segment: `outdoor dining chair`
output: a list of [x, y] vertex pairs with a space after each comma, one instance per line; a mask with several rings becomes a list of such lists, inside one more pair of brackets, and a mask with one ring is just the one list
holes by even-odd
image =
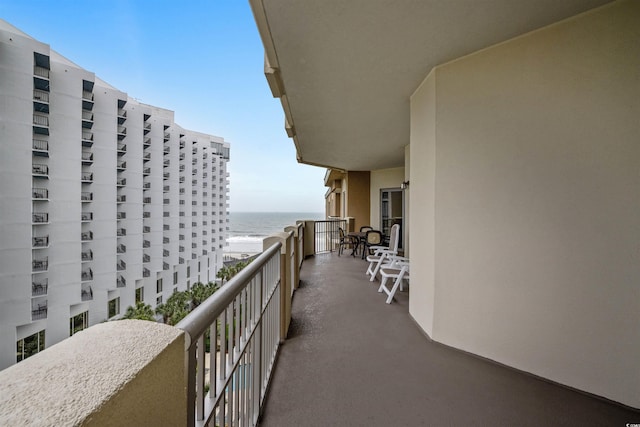
[[346, 235], [344, 231], [340, 226], [339, 229], [339, 242], [338, 255], [339, 257], [342, 253], [344, 247], [350, 247], [354, 249], [355, 251], [356, 246], [358, 243], [354, 237]]
[[[380, 267], [381, 283], [378, 292], [383, 293], [384, 292], [387, 296], [386, 303], [390, 304], [393, 299], [395, 294], [398, 289], [403, 290], [403, 281], [406, 280], [408, 281], [410, 277], [410, 263], [408, 258], [396, 256], [389, 256], [389, 262]], [[389, 289], [386, 285], [389, 279], [394, 279], [391, 289]]]
[[373, 246], [368, 249], [374, 250], [373, 255], [368, 255], [366, 258], [369, 263], [366, 273], [367, 275], [371, 275], [370, 281], [374, 281], [380, 267], [390, 255], [397, 255], [398, 252], [400, 224], [396, 224], [391, 227], [389, 243], [389, 247], [383, 246]]

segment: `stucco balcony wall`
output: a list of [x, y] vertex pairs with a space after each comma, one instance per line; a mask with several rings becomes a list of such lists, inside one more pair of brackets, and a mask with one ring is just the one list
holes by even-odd
[[123, 320], [95, 325], [52, 347], [0, 372], [0, 425], [13, 426], [46, 426], [97, 425], [101, 426], [146, 425], [183, 425], [186, 418], [186, 391], [184, 369], [184, 332], [176, 328], [152, 322], [132, 320]]

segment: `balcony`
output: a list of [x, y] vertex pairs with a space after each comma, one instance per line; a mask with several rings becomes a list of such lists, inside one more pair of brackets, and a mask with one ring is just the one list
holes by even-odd
[[143, 203], [147, 204], [151, 203], [151, 197], [143, 197]]
[[151, 171], [151, 168], [150, 167], [146, 167], [144, 168], [143, 169], [143, 176], [149, 176]]
[[93, 300], [93, 291], [91, 286], [83, 286], [81, 290], [81, 300], [84, 301], [89, 301]]
[[126, 287], [126, 279], [122, 276], [119, 275], [116, 282], [116, 286], [119, 288]]
[[123, 140], [126, 136], [127, 132], [127, 128], [125, 126], [119, 125], [118, 124], [117, 131], [117, 136], [118, 140]]
[[164, 142], [168, 142], [170, 140], [170, 136], [171, 136], [169, 132], [165, 132], [164, 135], [163, 140], [164, 138]]
[[143, 233], [150, 233], [151, 231], [151, 227], [149, 226], [143, 226]]
[[150, 161], [151, 159], [151, 153], [149, 152], [145, 152], [143, 155], [143, 161], [146, 162]]
[[49, 113], [49, 92], [44, 90], [34, 89], [33, 94], [33, 101], [34, 111], [45, 113]]
[[143, 130], [145, 135], [149, 133], [151, 131], [151, 127], [152, 127], [151, 123], [147, 122], [146, 121], [143, 125]]
[[40, 249], [49, 247], [49, 236], [47, 235], [48, 236], [36, 237], [32, 237], [32, 248], [35, 249]]
[[93, 219], [93, 212], [82, 212], [81, 215], [81, 221], [84, 222], [92, 221]]
[[170, 256], [170, 251], [166, 249], [164, 249], [163, 252], [163, 257], [166, 257]]
[[33, 132], [37, 134], [44, 135], [49, 135], [49, 118], [47, 115], [39, 114], [33, 114]]
[[93, 181], [93, 173], [87, 172], [82, 172], [81, 177], [81, 182], [84, 183], [92, 183]]
[[32, 321], [43, 319], [47, 318], [48, 305], [47, 300], [42, 301], [44, 302], [34, 303], [32, 306]]
[[150, 270], [146, 268], [143, 268], [143, 277], [150, 277]]
[[92, 261], [93, 259], [93, 254], [92, 250], [81, 251], [81, 258], [83, 262]]
[[145, 137], [143, 140], [143, 148], [147, 148], [150, 147], [151, 142], [151, 138], [149, 137]]
[[93, 133], [89, 131], [83, 130], [82, 133], [82, 146], [87, 147], [92, 147], [94, 139], [94, 137]]
[[118, 237], [121, 237], [126, 236], [126, 229], [124, 228], [118, 228], [116, 233]]
[[163, 244], [167, 244], [170, 243], [170, 238], [168, 237], [163, 237]]
[[127, 149], [127, 145], [119, 142], [117, 145], [117, 155], [120, 156], [126, 154]]
[[123, 260], [119, 260], [116, 265], [116, 267], [117, 271], [121, 271], [126, 270], [126, 262]]
[[49, 214], [47, 213], [34, 213], [36, 212], [32, 213], [32, 224], [45, 224], [49, 223]]
[[168, 180], [170, 177], [170, 173], [168, 172], [164, 172], [163, 174], [163, 178], [164, 180]]
[[48, 200], [49, 192], [48, 194], [48, 189], [44, 188], [33, 188], [32, 191], [32, 198], [35, 200]]
[[116, 249], [118, 254], [126, 253], [126, 246], [123, 244], [118, 244]]
[[86, 232], [82, 232], [81, 235], [81, 241], [86, 242], [84, 241], [89, 241], [93, 240], [93, 235], [92, 231], [88, 231]]
[[49, 150], [48, 141], [46, 140], [38, 139], [34, 139], [32, 140], [32, 144], [33, 154], [36, 156], [45, 157], [49, 157]]
[[151, 218], [151, 212], [147, 211], [143, 212], [143, 218]]
[[118, 161], [117, 164], [117, 171], [120, 172], [125, 171], [127, 166], [126, 161]]
[[83, 129], [91, 129], [93, 125], [93, 119], [94, 117], [92, 112], [91, 111], [83, 110], [82, 113], [82, 125]]
[[126, 219], [127, 215], [126, 216], [126, 212], [117, 212], [116, 215], [116, 219], [120, 220], [122, 219]]
[[83, 151], [81, 155], [82, 164], [86, 166], [92, 165], [93, 163], [93, 153], [89, 152]]
[[[389, 306], [364, 274], [365, 260], [325, 252], [303, 261], [296, 249], [306, 246], [289, 233], [286, 249], [274, 245], [174, 328], [152, 322], [126, 321], [101, 323], [34, 356], [28, 366], [19, 364], [0, 372], [0, 420], [7, 419], [8, 401], [31, 410], [19, 414], [37, 414], [57, 425], [70, 424], [69, 411], [59, 410], [73, 401], [74, 414], [82, 414], [79, 418], [102, 417], [112, 420], [143, 407], [148, 424], [179, 425], [211, 424], [218, 425], [241, 425], [240, 416], [253, 426], [262, 409], [261, 426], [309, 425], [309, 414], [317, 414], [318, 425], [414, 425], [418, 419], [429, 425], [467, 425], [471, 414], [476, 425], [516, 425], [524, 418], [533, 425], [552, 425], [567, 417], [581, 425], [625, 425], [638, 412], [536, 378], [453, 349], [425, 338], [408, 314], [408, 291], [396, 293], [396, 301]], [[46, 382], [33, 382], [33, 391], [59, 401], [35, 409], [21, 398], [25, 390], [18, 387], [27, 372], [48, 377]], [[92, 361], [73, 365], [74, 371], [125, 382], [105, 381], [111, 392], [86, 387], [84, 374], [73, 376], [51, 366], [63, 366], [68, 359]], [[205, 352], [203, 335], [215, 321], [230, 333], [213, 339], [220, 344], [211, 354]], [[263, 313], [263, 319], [250, 318], [238, 329], [233, 305], [256, 301], [256, 307], [237, 314], [245, 317]], [[134, 343], [140, 354], [135, 367], [128, 363], [106, 363], [130, 358], [130, 346], [113, 344], [117, 341]], [[94, 406], [70, 398], [80, 392], [92, 395], [90, 402], [101, 401], [105, 412], [96, 412]], [[250, 401], [221, 418], [222, 409], [234, 404], [242, 396]], [[163, 394], [149, 393], [141, 390], [157, 387], [161, 377]], [[134, 403], [118, 394], [119, 389], [138, 396]], [[206, 357], [213, 368], [207, 375], [201, 365]], [[246, 387], [229, 387], [241, 376]], [[204, 392], [205, 383], [211, 383], [210, 392]], [[150, 271], [144, 268], [143, 277], [150, 277]], [[268, 388], [251, 385], [271, 383]], [[285, 336], [287, 345], [278, 346]], [[277, 354], [278, 370], [273, 369]], [[294, 284], [296, 298], [291, 300]]]
[[166, 145], [164, 147], [164, 151], [163, 151], [165, 155], [168, 155], [170, 152], [170, 146]]
[[122, 203], [126, 202], [126, 195], [116, 195], [116, 202], [118, 203]]
[[126, 178], [118, 178], [116, 182], [118, 188], [119, 187], [123, 187], [125, 186], [127, 181]]
[[93, 280], [93, 272], [91, 268], [84, 270], [81, 271], [81, 281], [89, 281]]
[[81, 192], [81, 201], [84, 202], [91, 202], [93, 199], [93, 193], [91, 192]]
[[148, 240], [143, 240], [143, 245], [142, 243], [143, 248], [150, 248], [150, 241]]
[[168, 263], [164, 262], [163, 263], [163, 270], [166, 271], [170, 269], [170, 265]]
[[145, 263], [149, 263], [151, 259], [150, 255], [146, 254], [143, 254], [142, 258], [142, 262]]
[[32, 284], [32, 297], [41, 296], [46, 295], [48, 291], [48, 278], [47, 280], [46, 278], [39, 281], [33, 281]]
[[117, 116], [118, 120], [118, 124], [121, 125], [126, 121], [127, 115], [127, 111], [123, 109], [118, 109]]
[[38, 272], [47, 271], [48, 269], [48, 257], [46, 257], [42, 259], [36, 259], [32, 261], [32, 272]]

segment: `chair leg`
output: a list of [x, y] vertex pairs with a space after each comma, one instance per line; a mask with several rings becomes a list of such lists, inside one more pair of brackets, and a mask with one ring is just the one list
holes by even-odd
[[381, 256], [377, 263], [376, 263], [375, 267], [371, 273], [371, 276], [370, 281], [372, 282], [374, 281], [379, 270], [385, 258], [384, 256]]
[[388, 298], [386, 299], [386, 303], [389, 304], [391, 303], [395, 294], [395, 293], [400, 285], [402, 283], [403, 279], [402, 275], [399, 275], [395, 281], [393, 286], [391, 290], [388, 294]]
[[388, 290], [385, 285], [388, 280], [389, 277], [387, 276], [383, 276], [381, 283], [378, 289], [378, 293], [382, 293], [383, 292], [387, 294], [388, 296]]

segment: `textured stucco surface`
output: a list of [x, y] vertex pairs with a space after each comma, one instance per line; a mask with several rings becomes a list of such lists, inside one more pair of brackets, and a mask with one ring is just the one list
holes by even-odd
[[[96, 325], [20, 363], [0, 372], [0, 425], [60, 426], [93, 424], [98, 425], [131, 425], [123, 417], [138, 413], [148, 421], [155, 417], [159, 420], [172, 418], [171, 407], [186, 408], [185, 388], [183, 384], [183, 332], [173, 327], [152, 322], [132, 320], [124, 320]], [[101, 409], [111, 409], [108, 414], [101, 414]]]

